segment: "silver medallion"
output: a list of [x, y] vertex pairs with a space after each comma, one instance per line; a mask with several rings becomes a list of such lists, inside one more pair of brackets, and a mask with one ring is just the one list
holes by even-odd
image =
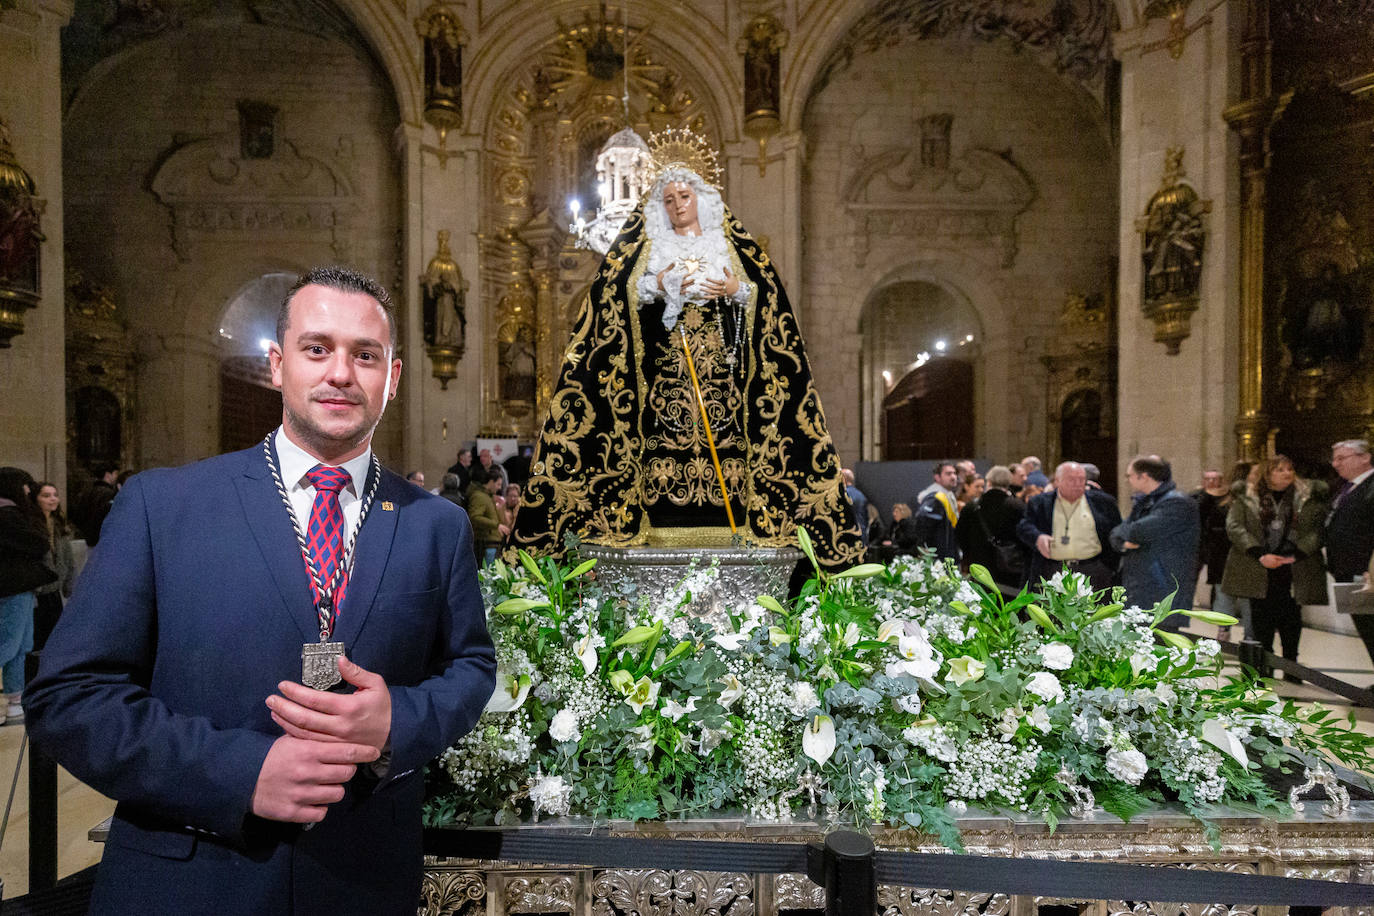
[[302, 647], [302, 684], [318, 690], [327, 690], [341, 682], [337, 659], [343, 656], [345, 648], [343, 642], [322, 641], [314, 643], [305, 643]]

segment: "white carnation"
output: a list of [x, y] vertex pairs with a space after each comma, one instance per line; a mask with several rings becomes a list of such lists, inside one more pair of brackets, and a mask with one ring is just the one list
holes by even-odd
[[810, 683], [803, 681], [797, 681], [792, 684], [790, 693], [785, 702], [787, 709], [793, 716], [800, 717], [805, 716], [812, 709], [819, 706], [819, 698], [814, 688]]
[[550, 737], [557, 742], [579, 741], [582, 737], [577, 717], [570, 709], [563, 709], [554, 715], [549, 728]]
[[536, 812], [541, 811], [557, 816], [566, 815], [570, 810], [570, 798], [572, 786], [565, 781], [562, 776], [545, 776], [536, 780], [530, 787], [529, 796]]
[[1050, 643], [1040, 647], [1039, 652], [1042, 662], [1046, 668], [1054, 670], [1066, 670], [1073, 664], [1074, 654], [1072, 648], [1062, 643]]
[[1064, 691], [1056, 676], [1047, 672], [1038, 672], [1029, 679], [1026, 685], [1027, 691], [1051, 702], [1056, 702], [1064, 699]]
[[1113, 749], [1108, 752], [1106, 760], [1106, 768], [1113, 776], [1130, 785], [1139, 785], [1148, 769], [1147, 760], [1144, 754], [1138, 750], [1131, 748], [1124, 750]]

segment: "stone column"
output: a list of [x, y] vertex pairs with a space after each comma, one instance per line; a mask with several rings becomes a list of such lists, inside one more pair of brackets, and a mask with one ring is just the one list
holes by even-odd
[[[436, 150], [432, 128], [416, 125], [403, 125], [405, 201], [402, 223], [405, 235], [403, 270], [406, 281], [405, 363], [400, 398], [404, 406], [404, 451], [407, 470], [417, 467], [424, 471], [428, 486], [437, 486], [444, 470], [453, 464], [461, 443], [476, 437], [481, 420], [481, 406], [483, 343], [490, 332], [483, 319], [478, 271], [478, 206], [482, 160], [479, 137], [449, 132], [442, 157]], [[444, 390], [434, 376], [425, 350], [419, 278], [436, 249], [439, 230], [449, 231], [452, 256], [468, 285], [465, 308], [467, 321], [465, 353], [457, 365], [457, 375]]]
[[44, 207], [40, 227], [45, 236], [40, 255], [40, 305], [24, 313], [25, 328], [8, 349], [0, 350], [0, 415], [0, 464], [19, 466], [38, 478], [52, 480], [66, 494], [66, 398], [64, 368], [64, 282], [60, 48], [60, 31], [73, 14], [71, 0], [42, 0], [0, 10], [0, 117], [8, 124], [14, 154], [35, 183], [36, 195]]
[[1274, 103], [1271, 95], [1267, 0], [1249, 0], [1241, 50], [1242, 90], [1240, 100], [1225, 110], [1224, 117], [1240, 138], [1241, 217], [1240, 224], [1240, 336], [1239, 399], [1235, 428], [1238, 458], [1256, 462], [1267, 454], [1270, 426], [1264, 403], [1263, 347], [1264, 333], [1264, 257], [1266, 184], [1269, 161], [1268, 137]]
[[176, 465], [213, 456], [220, 452], [219, 408], [221, 352], [213, 341], [194, 335], [171, 332], [159, 334], [144, 331], [138, 338], [138, 368], [136, 384], [138, 410], [136, 442], [140, 445], [133, 461], [136, 469]]
[[[1115, 35], [1115, 51], [1121, 62], [1121, 137], [1119, 319], [1119, 468], [1139, 453], [1156, 453], [1170, 460], [1182, 488], [1194, 487], [1203, 467], [1224, 467], [1231, 458], [1230, 427], [1238, 409], [1234, 380], [1240, 352], [1239, 310], [1236, 301], [1240, 215], [1236, 138], [1227, 128], [1221, 113], [1242, 93], [1234, 75], [1244, 14], [1239, 5], [1221, 0], [1188, 3], [1182, 22], [1182, 44], [1166, 19], [1147, 20]], [[1206, 234], [1198, 306], [1178, 355], [1167, 355], [1165, 344], [1154, 341], [1155, 324], [1142, 313], [1143, 237], [1136, 225], [1164, 180], [1166, 153], [1181, 148], [1186, 179], [1211, 210], [1202, 217]], [[1109, 488], [1123, 493], [1125, 481], [1110, 481]]]

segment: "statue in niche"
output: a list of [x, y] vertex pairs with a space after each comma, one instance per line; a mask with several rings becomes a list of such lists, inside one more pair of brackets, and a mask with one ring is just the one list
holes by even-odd
[[1355, 239], [1355, 231], [1343, 214], [1309, 182], [1300, 195], [1291, 256], [1279, 292], [1281, 319], [1280, 337], [1296, 369], [1308, 369], [1355, 363], [1363, 348], [1371, 289], [1369, 264], [1374, 260], [1367, 252], [1363, 258]]
[[425, 94], [425, 118], [443, 133], [462, 125], [462, 45], [467, 38], [453, 9], [437, 4], [428, 9], [416, 22], [416, 29], [423, 42], [423, 63]]
[[36, 305], [38, 296], [39, 263], [40, 243], [45, 239], [40, 230], [40, 212], [33, 195], [35, 189], [31, 177], [20, 167], [12, 149], [7, 125], [0, 119], [0, 290], [13, 295], [28, 304]]
[[536, 371], [533, 328], [526, 324], [518, 324], [509, 340], [501, 340], [498, 344], [498, 359], [502, 399], [508, 401], [533, 401], [535, 397]]
[[751, 20], [740, 43], [745, 60], [744, 77], [744, 95], [746, 120], [762, 117], [778, 118], [780, 111], [780, 50], [786, 43], [787, 35], [776, 18], [768, 15], [760, 15]]
[[423, 306], [423, 330], [425, 342], [428, 346], [456, 349], [461, 354], [465, 347], [466, 326], [465, 305], [466, 284], [449, 248], [450, 232], [441, 229], [437, 235], [438, 248], [421, 279]]
[[1284, 341], [1297, 368], [1312, 368], [1334, 362], [1347, 363], [1356, 361], [1363, 347], [1366, 303], [1356, 276], [1341, 274], [1333, 263], [1326, 263], [1317, 277], [1291, 281], [1287, 296], [1291, 311], [1284, 323]]
[[1192, 212], [1180, 209], [1172, 212], [1166, 225], [1156, 233], [1147, 235], [1144, 255], [1145, 277], [1145, 293], [1147, 300], [1179, 299], [1197, 296], [1202, 272], [1202, 258], [1205, 233], [1200, 217]]

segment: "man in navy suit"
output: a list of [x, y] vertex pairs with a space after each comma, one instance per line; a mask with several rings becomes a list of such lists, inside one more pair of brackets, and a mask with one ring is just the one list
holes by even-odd
[[[422, 767], [471, 727], [493, 692], [495, 664], [477, 585], [470, 526], [459, 508], [384, 471], [371, 455], [371, 436], [399, 380], [395, 325], [386, 291], [374, 281], [343, 268], [324, 268], [304, 276], [283, 304], [270, 361], [274, 384], [283, 390], [283, 425], [260, 446], [176, 469], [142, 472], [124, 488], [104, 526], [104, 536], [47, 646], [24, 702], [33, 739], [75, 775], [118, 802], [93, 896], [92, 913], [414, 914], [420, 892]], [[304, 686], [303, 655], [327, 660], [312, 673], [343, 681], [332, 691]], [[316, 550], [321, 529], [340, 550]]]
[[1120, 521], [1120, 513], [1114, 500], [1100, 489], [1088, 487], [1086, 470], [1079, 462], [1065, 461], [1055, 471], [1055, 490], [1033, 496], [1016, 528], [1018, 538], [1030, 549], [1029, 583], [1034, 587], [1064, 568], [1087, 576], [1094, 590], [1110, 588], [1118, 559], [1109, 538], [1110, 532]]

